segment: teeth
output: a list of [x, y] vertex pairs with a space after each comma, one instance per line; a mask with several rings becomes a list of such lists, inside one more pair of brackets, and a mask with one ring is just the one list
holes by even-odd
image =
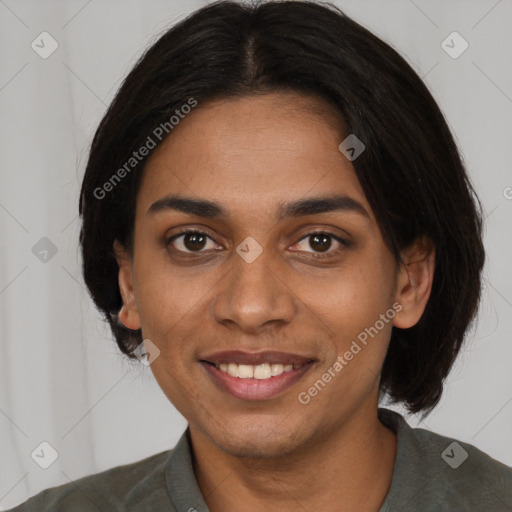
[[280, 375], [284, 372], [287, 372], [301, 367], [303, 365], [297, 364], [293, 365], [289, 364], [285, 365], [281, 364], [273, 364], [265, 363], [258, 365], [249, 365], [233, 363], [219, 363], [217, 366], [221, 371], [230, 375], [231, 376], [245, 379], [252, 378], [263, 380]]
[[259, 379], [267, 379], [271, 377], [271, 372], [270, 365], [267, 363], [263, 364], [261, 364], [254, 367], [254, 378]]
[[270, 366], [271, 370], [271, 375], [274, 376], [280, 375], [284, 371], [283, 367], [284, 368], [282, 364], [273, 364]]
[[243, 378], [253, 378], [254, 376], [254, 366], [250, 365], [244, 365], [240, 364], [239, 366], [238, 364], [238, 377]]
[[230, 375], [236, 377], [238, 377], [239, 376], [238, 371], [238, 365], [235, 363], [231, 363], [224, 366], [227, 366], [227, 370], [223, 370], [225, 371]]

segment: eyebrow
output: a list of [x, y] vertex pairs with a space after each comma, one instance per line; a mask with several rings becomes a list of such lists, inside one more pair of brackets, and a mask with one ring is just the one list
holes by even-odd
[[[309, 215], [333, 212], [349, 212], [359, 214], [370, 219], [369, 213], [360, 202], [348, 196], [342, 195], [330, 195], [332, 196], [313, 197], [290, 202], [281, 203], [277, 213], [277, 220], [281, 221], [286, 219]], [[172, 194], [164, 197], [154, 202], [147, 211], [147, 215], [151, 215], [170, 210], [186, 213], [205, 218], [226, 219], [230, 217], [228, 212], [224, 207], [217, 203], [204, 199], [199, 199]]]

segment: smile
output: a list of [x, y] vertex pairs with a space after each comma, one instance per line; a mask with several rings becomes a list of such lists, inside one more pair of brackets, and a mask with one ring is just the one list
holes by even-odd
[[302, 367], [304, 365], [298, 364], [294, 365], [290, 364], [285, 365], [278, 363], [265, 363], [257, 365], [249, 365], [232, 362], [233, 363], [221, 363], [216, 365], [217, 368], [231, 376], [243, 379], [258, 379], [263, 380], [278, 376], [285, 372], [288, 372]]
[[221, 391], [239, 399], [250, 400], [260, 400], [273, 398], [283, 393], [297, 383], [311, 368], [316, 360], [307, 357], [271, 351], [252, 353], [237, 351], [230, 351], [208, 355], [199, 361], [216, 387]]

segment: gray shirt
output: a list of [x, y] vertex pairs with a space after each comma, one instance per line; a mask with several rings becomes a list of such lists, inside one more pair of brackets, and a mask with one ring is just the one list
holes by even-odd
[[[378, 408], [379, 419], [397, 433], [397, 454], [390, 488], [379, 512], [512, 512], [512, 468], [497, 461], [473, 446], [420, 428], [412, 428], [399, 413], [384, 408]], [[15, 508], [10, 512], [110, 512], [114, 511], [139, 512], [208, 512], [193, 471], [189, 429], [187, 428], [173, 450], [163, 452], [134, 463], [113, 468], [60, 486], [47, 489]]]

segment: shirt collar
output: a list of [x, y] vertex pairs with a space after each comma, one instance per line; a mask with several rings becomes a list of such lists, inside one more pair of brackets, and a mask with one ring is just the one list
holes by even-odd
[[192, 452], [189, 426], [187, 428], [172, 451], [166, 467], [166, 485], [177, 512], [210, 512], [204, 500], [195, 476], [193, 468]]
[[[187, 428], [170, 454], [166, 469], [166, 485], [177, 512], [210, 512], [204, 500], [194, 473], [189, 426]], [[412, 439], [413, 430], [399, 413], [385, 408], [378, 408], [378, 414], [379, 420], [394, 431], [397, 435], [397, 450], [391, 485], [379, 512], [387, 512], [392, 510], [397, 504], [406, 502], [415, 497], [405, 495], [414, 491], [403, 484], [407, 481], [407, 474], [411, 467], [421, 462], [419, 452], [413, 449], [415, 444]]]
[[[418, 468], [423, 466], [422, 456], [420, 447], [415, 439], [414, 430], [399, 413], [386, 408], [378, 408], [378, 417], [381, 422], [395, 432], [397, 436], [397, 449], [390, 487], [384, 501], [378, 512], [390, 512], [396, 510], [412, 510], [414, 506], [415, 495], [423, 489], [416, 489], [411, 480]], [[404, 508], [404, 504], [409, 507]]]

